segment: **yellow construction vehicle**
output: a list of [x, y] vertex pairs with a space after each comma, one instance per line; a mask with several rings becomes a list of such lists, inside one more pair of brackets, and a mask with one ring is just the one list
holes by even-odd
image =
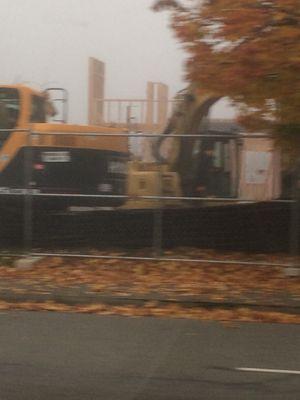
[[[128, 193], [130, 198], [125, 207], [141, 208], [162, 206], [178, 205], [183, 202], [173, 200], [172, 197], [179, 198], [193, 195], [195, 188], [195, 170], [199, 161], [199, 156], [195, 150], [200, 140], [192, 135], [198, 135], [201, 123], [207, 118], [210, 107], [221, 97], [207, 93], [201, 94], [195, 86], [191, 86], [178, 94], [175, 108], [167, 126], [160, 137], [152, 140], [153, 155], [156, 161], [155, 163], [135, 162], [129, 163], [128, 176]], [[168, 198], [162, 201], [163, 196]]]
[[[103, 205], [116, 206], [124, 203], [123, 197], [126, 193], [126, 184], [128, 153], [128, 139], [125, 131], [108, 127], [72, 125], [66, 123], [66, 111], [60, 124], [47, 122], [48, 118], [54, 116], [55, 112], [53, 105], [49, 99], [49, 91], [41, 92], [22, 85], [14, 86], [0, 86], [0, 194], [11, 196], [23, 195], [30, 189], [35, 195], [52, 195], [58, 193], [71, 196], [65, 201], [69, 206], [73, 203], [78, 204], [81, 197], [85, 204], [89, 202], [89, 196], [98, 196], [97, 205]], [[63, 94], [62, 101], [65, 108], [67, 100], [66, 92], [61, 89], [54, 88], [55, 92], [61, 90]]]

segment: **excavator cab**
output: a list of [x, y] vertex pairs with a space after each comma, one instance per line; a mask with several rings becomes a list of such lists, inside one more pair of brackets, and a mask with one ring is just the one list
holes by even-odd
[[21, 108], [20, 94], [18, 90], [14, 88], [4, 87], [0, 87], [0, 150], [8, 138], [11, 130], [17, 127], [20, 114]]
[[[44, 193], [43, 197], [35, 202], [49, 202], [55, 209], [72, 205], [87, 204], [87, 199], [81, 195], [95, 195], [100, 197], [91, 198], [90, 204], [112, 207], [123, 204], [126, 184], [126, 171], [128, 155], [128, 140], [126, 135], [116, 136], [114, 141], [111, 136], [120, 134], [120, 130], [102, 126], [94, 126], [67, 124], [67, 92], [56, 87], [46, 91], [41, 91], [21, 85], [0, 86], [0, 187], [9, 195], [17, 191], [22, 194], [27, 192], [29, 183], [25, 184], [25, 172], [30, 160], [30, 172], [31, 178], [30, 185], [36, 193]], [[53, 194], [72, 195], [72, 199], [64, 195], [60, 200], [51, 198]], [[60, 102], [62, 106], [62, 114], [61, 119], [56, 109]]]
[[[65, 118], [56, 120], [55, 117], [58, 113], [56, 108], [54, 105], [55, 100], [51, 99], [49, 94], [52, 89], [48, 89], [45, 91], [40, 93], [38, 92], [32, 93], [30, 97], [30, 107], [31, 111], [30, 116], [30, 123], [46, 123], [50, 118], [55, 122], [66, 123]], [[63, 115], [65, 115], [65, 111], [63, 109]], [[65, 89], [58, 89], [63, 91]], [[58, 90], [57, 88], [52, 90]]]
[[[37, 91], [21, 85], [16, 85], [12, 86], [0, 86], [0, 130], [3, 129], [12, 130], [16, 128], [21, 129], [26, 129], [30, 123], [46, 123], [49, 118], [53, 118], [57, 113], [54, 102], [60, 100], [63, 104], [63, 119], [55, 121], [53, 122], [64, 122], [67, 118], [67, 93], [64, 89], [52, 88], [48, 89], [45, 91]], [[51, 100], [49, 93], [54, 90], [56, 91], [61, 90], [64, 96], [60, 99]]]
[[14, 88], [0, 87], [0, 129], [14, 129], [17, 124], [21, 106], [20, 101], [20, 95], [18, 90]]

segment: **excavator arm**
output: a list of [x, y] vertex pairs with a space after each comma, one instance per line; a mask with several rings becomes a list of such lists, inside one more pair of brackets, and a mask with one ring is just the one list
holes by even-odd
[[[185, 135], [194, 135], [198, 134], [202, 122], [208, 115], [211, 106], [222, 97], [209, 93], [201, 92], [195, 86], [191, 85], [177, 96], [178, 100], [178, 104], [173, 113], [166, 128], [163, 133], [166, 136], [160, 138], [154, 147], [154, 155], [159, 162], [169, 165], [170, 169], [178, 173], [180, 177], [182, 186], [182, 190], [185, 195], [190, 195], [193, 189], [195, 178], [195, 171], [196, 167], [194, 153], [195, 145], [197, 138], [186, 136]], [[171, 148], [168, 152], [163, 151], [167, 139]], [[182, 135], [182, 137], [168, 139], [168, 135]], [[163, 154], [167, 154], [167, 157]]]

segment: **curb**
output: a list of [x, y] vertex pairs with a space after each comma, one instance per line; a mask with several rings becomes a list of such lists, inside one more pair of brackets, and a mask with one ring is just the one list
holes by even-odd
[[274, 312], [278, 312], [288, 314], [295, 314], [300, 315], [300, 305], [294, 304], [274, 304], [262, 303], [229, 301], [227, 300], [223, 302], [219, 301], [215, 301], [194, 299], [171, 299], [154, 296], [145, 297], [127, 296], [97, 295], [73, 295], [56, 293], [58, 294], [31, 294], [27, 295], [15, 293], [9, 291], [0, 293], [0, 301], [5, 301], [11, 303], [20, 303], [25, 302], [42, 303], [50, 301], [55, 303], [68, 305], [70, 306], [94, 304], [103, 304], [113, 306], [134, 306], [141, 307], [151, 302], [155, 303], [158, 306], [176, 305], [188, 308], [224, 309], [228, 310], [240, 308], [246, 308], [259, 311]]

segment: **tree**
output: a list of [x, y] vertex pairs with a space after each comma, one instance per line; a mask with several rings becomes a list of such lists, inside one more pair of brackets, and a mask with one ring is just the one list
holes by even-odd
[[174, 0], [160, 0], [155, 3], [154, 10], [168, 9], [172, 11], [172, 27], [188, 52], [188, 58], [186, 64], [186, 76], [189, 81], [196, 83], [200, 91], [214, 92], [217, 96], [229, 96], [238, 109], [240, 121], [252, 131], [262, 131], [272, 133], [290, 145], [292, 149], [300, 148], [300, 0], [187, 0], [179, 2]]

